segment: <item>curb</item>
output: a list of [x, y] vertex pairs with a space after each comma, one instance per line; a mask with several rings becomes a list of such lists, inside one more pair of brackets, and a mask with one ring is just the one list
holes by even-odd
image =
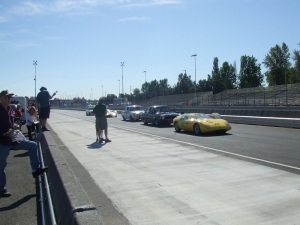
[[40, 141], [45, 163], [49, 168], [47, 172], [54, 210], [56, 218], [58, 224], [79, 225], [103, 225], [101, 216], [100, 215], [77, 178], [75, 177], [64, 156], [52, 137], [48, 132], [44, 132]]

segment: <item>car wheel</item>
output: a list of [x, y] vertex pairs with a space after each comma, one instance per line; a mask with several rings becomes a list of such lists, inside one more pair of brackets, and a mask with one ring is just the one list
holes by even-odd
[[158, 119], [156, 119], [154, 120], [154, 124], [157, 128], [159, 126], [159, 122]]
[[194, 132], [196, 135], [200, 135], [201, 134], [201, 130], [199, 125], [197, 124], [196, 123], [193, 127]]
[[122, 117], [125, 122], [126, 120], [126, 119], [123, 115]]
[[133, 117], [130, 115], [130, 121], [134, 121]]
[[174, 127], [176, 132], [181, 132], [181, 130], [178, 124], [178, 122], [175, 122]]
[[148, 122], [144, 119], [143, 121], [144, 125], [148, 125]]

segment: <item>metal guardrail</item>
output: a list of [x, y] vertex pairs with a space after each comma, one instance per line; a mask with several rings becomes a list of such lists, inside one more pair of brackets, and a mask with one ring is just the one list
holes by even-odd
[[[41, 215], [41, 225], [57, 225], [57, 224], [53, 207], [52, 199], [50, 191], [49, 183], [48, 182], [47, 173], [44, 173], [44, 174], [38, 177], [39, 198], [40, 206], [39, 204]], [[44, 167], [44, 161], [40, 143], [41, 137], [44, 133], [38, 133], [36, 137], [36, 140], [38, 148], [38, 152], [41, 163], [41, 166]]]

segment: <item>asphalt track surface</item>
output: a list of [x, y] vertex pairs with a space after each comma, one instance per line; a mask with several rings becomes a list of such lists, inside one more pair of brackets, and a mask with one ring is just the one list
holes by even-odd
[[[141, 122], [123, 121], [120, 115], [118, 118], [108, 118], [109, 127], [128, 131], [128, 133], [136, 133], [156, 137], [164, 138], [166, 141], [199, 147], [203, 150], [209, 151], [214, 153], [262, 164], [300, 174], [300, 129], [296, 129], [277, 127], [238, 124], [231, 124], [233, 129], [224, 135], [208, 134], [196, 136], [192, 133], [182, 131], [181, 133], [176, 133], [173, 126], [167, 126], [157, 127], [149, 125], [145, 125]], [[94, 122], [94, 116], [86, 116], [80, 112], [72, 111], [73, 115], [68, 115], [85, 120]], [[69, 111], [65, 111], [61, 113], [69, 113]]]
[[[100, 192], [105, 194], [115, 208], [132, 224], [173, 224], [273, 224], [300, 224], [300, 200], [299, 157], [300, 129], [294, 129], [232, 124], [232, 129], [227, 135], [210, 135], [198, 136], [188, 133], [175, 133], [173, 127], [162, 127], [146, 126], [139, 122], [133, 122], [122, 121], [120, 117], [108, 119], [109, 125], [109, 137], [113, 142], [105, 144], [95, 143], [95, 134], [94, 117], [87, 117], [83, 111], [52, 110], [49, 122], [51, 128], [62, 140], [62, 146], [68, 149], [81, 164], [98, 187]], [[95, 199], [95, 192], [91, 193], [87, 192], [91, 200]], [[103, 206], [96, 205], [97, 210], [102, 214]], [[104, 224], [111, 224], [109, 220], [103, 215]]]

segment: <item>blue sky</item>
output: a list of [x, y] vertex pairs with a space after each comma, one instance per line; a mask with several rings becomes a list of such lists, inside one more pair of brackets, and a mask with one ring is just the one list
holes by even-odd
[[[97, 99], [104, 94], [118, 94], [124, 92], [129, 94], [135, 87], [140, 89], [145, 80], [145, 75], [148, 82], [154, 80], [168, 79], [168, 83], [172, 86], [177, 82], [178, 75], [185, 71], [195, 80], [195, 61], [191, 55], [196, 54], [196, 79], [207, 79], [207, 74], [211, 74], [214, 56], [219, 58], [219, 67], [225, 61], [236, 64], [239, 72], [240, 57], [243, 55], [254, 56], [261, 64], [268, 51], [277, 44], [287, 43], [291, 53], [296, 49], [299, 50], [300, 36], [299, 22], [300, 18], [300, 0], [294, 0], [44, 0], [0, 0], [0, 69], [1, 77], [0, 90], [8, 90], [18, 95], [35, 96], [35, 68], [32, 61], [37, 59], [36, 74], [36, 87], [37, 93], [41, 86], [45, 86], [51, 93], [57, 90], [59, 98], [83, 97]], [[123, 68], [123, 83], [121, 61], [125, 64]], [[262, 73], [266, 70], [262, 66]]]

